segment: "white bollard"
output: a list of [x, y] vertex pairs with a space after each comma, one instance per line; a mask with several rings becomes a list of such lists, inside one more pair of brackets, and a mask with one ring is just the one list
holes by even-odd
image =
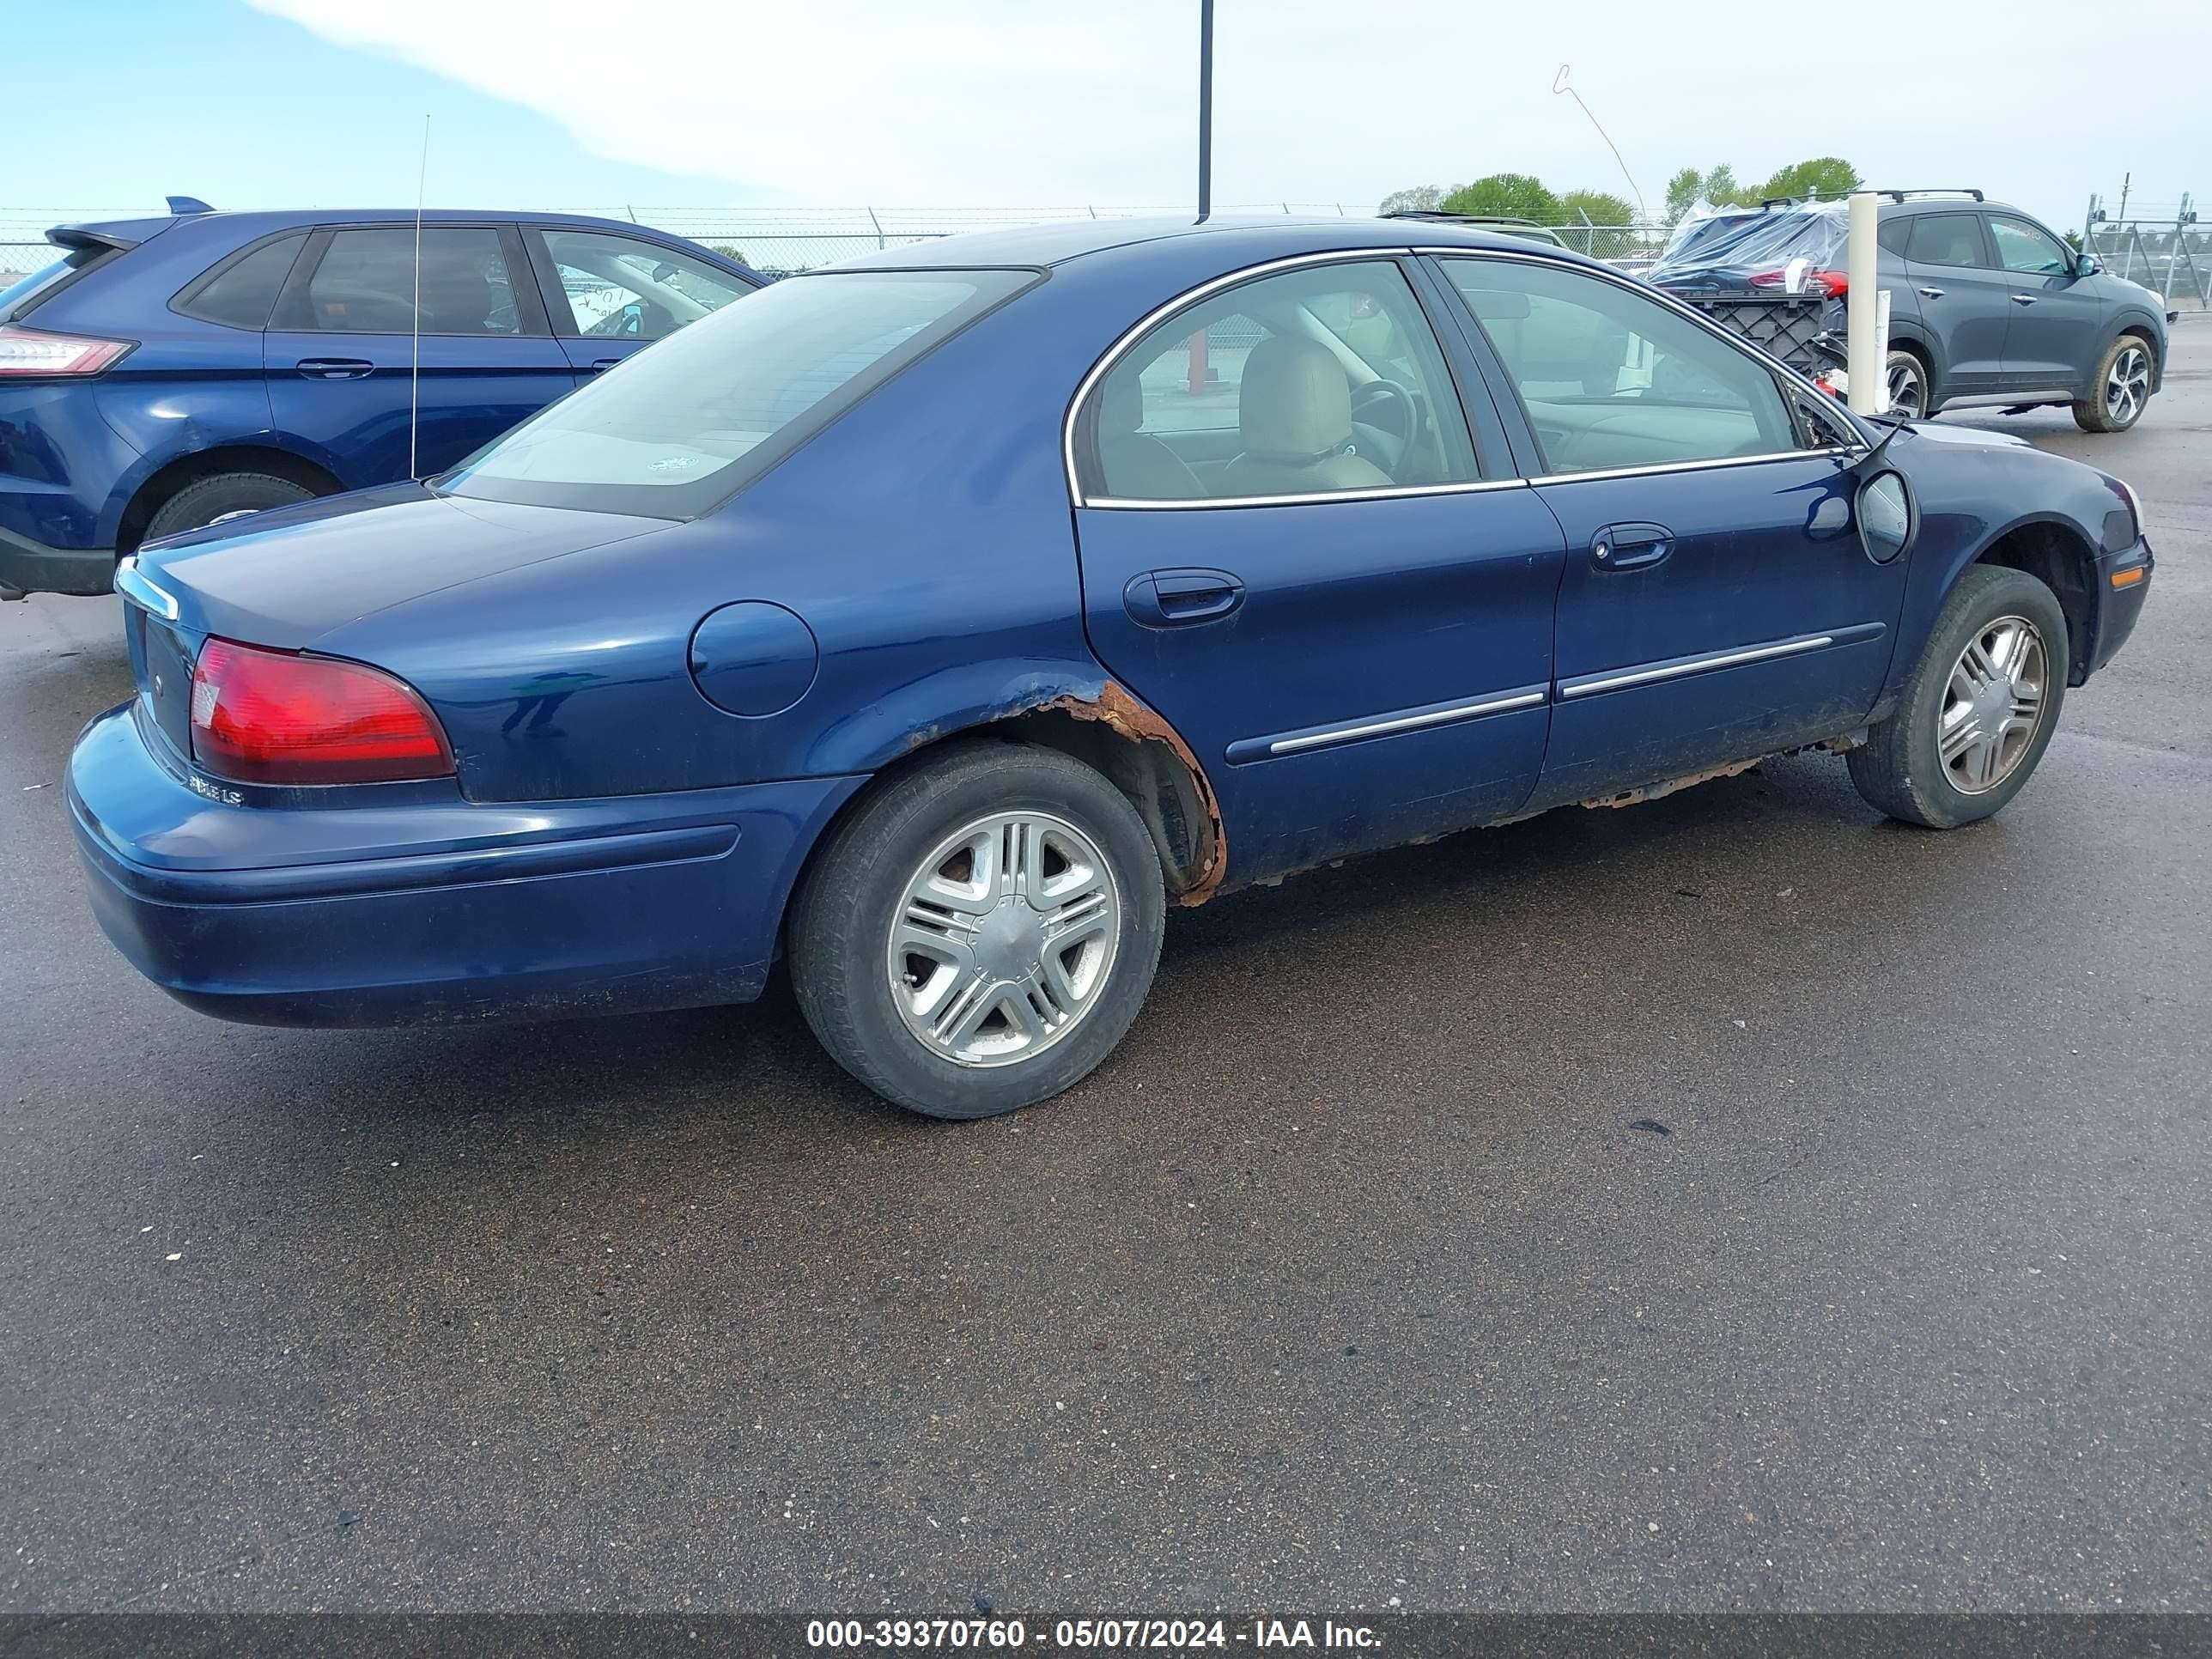
[[1847, 363], [1849, 408], [1859, 415], [1878, 415], [1886, 398], [1886, 343], [1878, 319], [1877, 197], [1871, 191], [1858, 191], [1850, 197], [1847, 246]]
[[1875, 414], [1887, 415], [1892, 412], [1887, 383], [1887, 351], [1886, 343], [1890, 329], [1892, 295], [1887, 289], [1878, 290], [1876, 297], [1875, 331], [1875, 338], [1882, 346], [1880, 372], [1877, 378], [1876, 407]]

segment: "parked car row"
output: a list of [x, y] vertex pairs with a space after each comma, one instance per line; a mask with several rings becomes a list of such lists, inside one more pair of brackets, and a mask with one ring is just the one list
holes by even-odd
[[57, 228], [53, 261], [0, 291], [0, 593], [108, 592], [117, 561], [148, 540], [303, 499], [443, 471], [551, 401], [641, 348], [762, 285], [762, 277], [707, 248], [629, 224], [564, 216], [434, 212], [377, 211], [341, 214], [222, 213], [178, 198], [167, 218]]
[[[149, 978], [191, 1006], [237, 1020], [338, 1025], [651, 1009], [750, 999], [781, 960], [811, 1028], [855, 1079], [916, 1111], [973, 1118], [1045, 1099], [1104, 1061], [1146, 999], [1170, 900], [1187, 905], [1344, 856], [1578, 803], [1620, 805], [1796, 749], [1840, 750], [1864, 799], [1900, 821], [1941, 830], [1988, 817], [2028, 782], [2069, 695], [2120, 649], [2143, 605], [2154, 565], [2132, 493], [2100, 471], [1962, 426], [1864, 419], [1665, 291], [1535, 240], [1449, 222], [1277, 221], [1058, 225], [961, 237], [781, 282], [593, 379], [607, 337], [559, 328], [561, 225], [489, 227], [423, 310], [536, 346], [586, 383], [447, 471], [145, 542], [118, 571], [137, 696], [85, 730], [67, 784], [92, 903], [108, 937]], [[238, 323], [238, 383], [304, 392], [309, 363], [392, 361], [392, 335], [314, 333], [388, 299], [389, 265], [367, 249], [342, 283], [267, 278]], [[311, 230], [294, 257], [315, 269], [341, 229]], [[684, 310], [642, 286], [641, 326]]]
[[[2159, 386], [2166, 356], [2166, 304], [2155, 292], [2105, 270], [2094, 253], [2079, 252], [2030, 216], [1969, 191], [1885, 191], [1878, 210], [1879, 280], [1891, 303], [1884, 374], [1889, 408], [1911, 419], [1976, 401], [2013, 408], [2067, 405], [2084, 430], [2110, 433], [2132, 427]], [[1667, 292], [1703, 306], [1804, 293], [1823, 305], [1822, 324], [1839, 340], [1845, 333], [1844, 203], [1778, 200], [1753, 210], [1716, 213], [1688, 222], [1644, 278]]]

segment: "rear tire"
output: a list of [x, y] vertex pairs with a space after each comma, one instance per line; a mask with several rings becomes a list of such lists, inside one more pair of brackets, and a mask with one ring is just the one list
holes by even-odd
[[149, 520], [143, 539], [149, 541], [204, 527], [231, 517], [263, 511], [313, 498], [315, 492], [291, 481], [268, 474], [240, 471], [220, 473], [197, 480], [169, 497]]
[[1868, 803], [1893, 818], [1930, 829], [1954, 828], [1993, 816], [2026, 785], [2050, 741], [2061, 712], [2069, 666], [2066, 618], [2056, 597], [2046, 585], [2017, 569], [1978, 564], [1963, 572], [1941, 611], [1919, 659], [1905, 679], [1894, 709], [1846, 759], [1853, 782]]
[[1091, 768], [1054, 750], [987, 739], [959, 745], [867, 796], [812, 860], [793, 903], [787, 942], [792, 983], [803, 1015], [832, 1058], [860, 1081], [892, 1103], [935, 1118], [975, 1119], [1007, 1112], [1062, 1092], [1096, 1069], [1128, 1030], [1148, 992], [1160, 951], [1166, 899], [1158, 855], [1137, 812], [1115, 787]]
[[2151, 380], [2156, 367], [2153, 348], [2139, 336], [2124, 334], [2118, 337], [2100, 357], [2092, 383], [2092, 398], [2075, 402], [2071, 407], [2075, 423], [2087, 432], [2106, 434], [2126, 430], [2136, 422], [2149, 400]]

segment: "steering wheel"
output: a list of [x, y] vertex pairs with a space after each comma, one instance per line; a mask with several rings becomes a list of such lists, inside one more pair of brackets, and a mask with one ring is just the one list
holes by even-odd
[[[1379, 378], [1358, 388], [1352, 400], [1352, 418], [1356, 427], [1381, 441], [1382, 453], [1371, 457], [1381, 470], [1396, 478], [1400, 465], [1424, 435], [1425, 420], [1419, 400], [1408, 387], [1393, 380]], [[1374, 417], [1383, 413], [1387, 405], [1392, 411], [1380, 422]]]

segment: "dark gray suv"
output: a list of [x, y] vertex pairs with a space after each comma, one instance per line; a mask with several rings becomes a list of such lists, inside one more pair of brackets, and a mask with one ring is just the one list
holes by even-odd
[[[1892, 298], [1887, 373], [1892, 409], [1916, 418], [1958, 404], [2068, 405], [2085, 430], [2115, 433], [2132, 426], [2160, 383], [2167, 340], [2164, 301], [2152, 290], [2111, 274], [2026, 213], [1966, 191], [1887, 191], [1879, 210], [1880, 281]], [[1844, 203], [1775, 202], [1759, 210], [1716, 214], [1682, 230], [1646, 280], [1692, 301], [1770, 294], [1788, 287], [1830, 297], [1836, 332], [1843, 331]]]

